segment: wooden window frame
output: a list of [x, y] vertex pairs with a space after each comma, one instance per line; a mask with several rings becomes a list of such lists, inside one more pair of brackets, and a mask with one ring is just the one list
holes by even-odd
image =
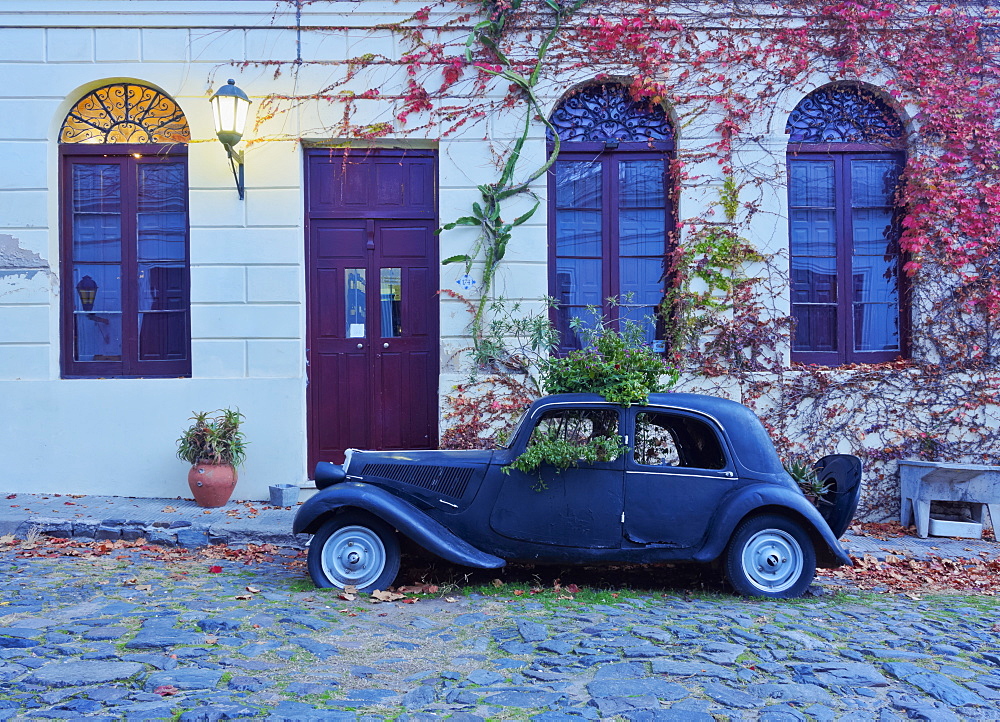
[[[61, 317], [60, 322], [62, 378], [170, 378], [191, 376], [190, 249], [187, 146], [183, 144], [65, 144], [60, 147], [60, 266]], [[73, 181], [71, 169], [74, 162], [116, 164], [123, 168], [122, 179], [122, 289], [122, 357], [120, 361], [79, 361], [74, 358], [75, 338], [74, 312], [76, 307], [77, 291], [74, 286], [73, 225]], [[139, 165], [179, 160], [184, 164], [185, 212], [184, 266], [187, 271], [182, 284], [184, 299], [185, 358], [166, 360], [139, 360], [139, 305], [136, 219], [137, 193], [135, 170]]]

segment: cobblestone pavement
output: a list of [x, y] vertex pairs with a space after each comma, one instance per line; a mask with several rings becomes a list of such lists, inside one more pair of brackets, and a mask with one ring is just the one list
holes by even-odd
[[117, 557], [17, 558], [11, 551], [0, 554], [0, 720], [66, 718], [214, 720], [247, 717], [278, 720], [489, 719], [770, 720], [1000, 719], [1000, 645], [996, 631], [999, 602], [987, 597], [906, 598], [845, 593], [780, 603], [668, 590], [578, 593], [573, 600], [530, 595], [493, 597], [460, 590], [421, 597], [416, 603], [371, 604], [366, 596], [347, 602], [331, 592], [313, 589], [300, 562], [281, 557], [258, 563], [152, 560], [125, 549]]

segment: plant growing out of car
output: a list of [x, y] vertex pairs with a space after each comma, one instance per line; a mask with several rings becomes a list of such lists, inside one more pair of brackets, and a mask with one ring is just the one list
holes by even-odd
[[[504, 472], [509, 474], [511, 466], [525, 473], [533, 473], [546, 464], [554, 467], [558, 473], [568, 468], [577, 466], [582, 462], [590, 464], [615, 460], [626, 450], [620, 436], [613, 430], [600, 434], [583, 411], [573, 416], [561, 416], [557, 423], [540, 426], [533, 435], [525, 449]], [[539, 477], [538, 490], [546, 488], [543, 480]], [[595, 433], [588, 434], [584, 431], [588, 425]]]
[[[597, 307], [589, 306], [591, 321], [577, 316], [570, 321], [570, 327], [581, 339], [583, 348], [573, 351], [562, 357], [550, 356], [539, 363], [543, 388], [547, 394], [572, 393], [597, 393], [609, 401], [625, 406], [646, 401], [650, 393], [662, 392], [675, 384], [679, 375], [679, 371], [665, 362], [661, 354], [655, 352], [647, 342], [645, 328], [633, 320], [621, 320], [617, 331]], [[609, 299], [613, 305], [619, 305], [614, 299]]]
[[820, 479], [811, 463], [801, 458], [793, 458], [784, 464], [784, 468], [798, 485], [803, 494], [815, 504], [828, 503], [823, 497], [831, 490], [831, 485]]

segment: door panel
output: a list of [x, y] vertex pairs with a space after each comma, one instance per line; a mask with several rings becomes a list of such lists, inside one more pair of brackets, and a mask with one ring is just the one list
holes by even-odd
[[335, 164], [326, 153], [308, 156], [309, 184], [309, 423], [310, 469], [317, 460], [342, 461], [344, 448], [383, 449], [435, 449], [437, 442], [438, 320], [436, 223], [434, 209], [419, 204], [433, 201], [433, 156], [361, 154], [346, 161], [339, 153]]

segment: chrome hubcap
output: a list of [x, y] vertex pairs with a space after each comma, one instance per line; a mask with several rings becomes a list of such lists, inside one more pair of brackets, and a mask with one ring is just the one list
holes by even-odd
[[767, 529], [756, 533], [748, 540], [743, 549], [741, 561], [746, 577], [755, 588], [765, 592], [782, 592], [794, 586], [801, 576], [804, 565], [803, 552], [798, 542], [788, 533], [779, 529]]
[[321, 557], [324, 574], [337, 586], [342, 588], [348, 585], [353, 585], [361, 589], [373, 583], [384, 571], [386, 559], [386, 551], [381, 539], [371, 530], [362, 526], [346, 526], [336, 531], [325, 543]]

